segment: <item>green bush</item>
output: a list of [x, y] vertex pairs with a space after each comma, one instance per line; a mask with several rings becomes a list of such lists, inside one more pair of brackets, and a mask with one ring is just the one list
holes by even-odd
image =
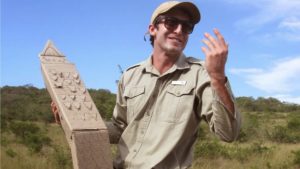
[[271, 97], [267, 98], [259, 97], [256, 99], [255, 99], [252, 97], [237, 97], [237, 102], [238, 106], [242, 112], [291, 112], [300, 111], [300, 105], [283, 102]]
[[96, 90], [94, 89], [90, 89], [88, 90], [93, 100], [94, 101], [97, 108], [100, 113], [101, 117], [107, 120], [111, 119], [113, 111], [115, 105], [116, 95], [112, 93], [108, 90], [100, 89]]
[[0, 128], [2, 134], [4, 132], [7, 130], [7, 125], [8, 127], [7, 122], [7, 121], [3, 115], [1, 113], [1, 118], [0, 122], [1, 130]]
[[34, 123], [30, 122], [14, 121], [12, 121], [10, 125], [11, 131], [15, 134], [17, 138], [19, 138], [21, 143], [25, 145], [33, 152], [40, 152], [43, 146], [48, 145], [50, 145], [51, 141], [51, 139], [41, 132], [40, 128]]
[[231, 159], [237, 159], [237, 160], [242, 162], [248, 159], [250, 157], [248, 156], [256, 155], [260, 155], [272, 152], [270, 147], [265, 146], [261, 143], [263, 142], [255, 142], [249, 147], [245, 147], [243, 148], [234, 143], [233, 142], [234, 146], [230, 146], [222, 145], [219, 141], [213, 140], [215, 141], [199, 141], [197, 142], [195, 147], [194, 154], [196, 158], [200, 157], [201, 158], [203, 157], [212, 159], [222, 157], [222, 158]]
[[295, 131], [298, 131], [296, 132], [300, 131], [300, 118], [293, 118], [289, 120], [287, 125], [288, 129]]
[[[46, 116], [52, 113], [51, 112], [50, 106], [51, 100], [49, 95], [45, 89], [39, 89], [29, 85], [15, 87], [5, 86], [1, 88], [1, 119], [4, 119], [6, 121], [16, 120], [27, 121], [49, 121], [49, 116]], [[52, 119], [53, 122], [53, 116]]]
[[229, 147], [227, 149], [227, 153], [231, 160], [232, 159], [236, 159], [242, 162], [246, 160], [251, 156], [255, 155], [255, 156], [264, 154], [269, 153], [271, 152], [271, 148], [268, 147], [263, 145], [262, 142], [253, 142], [250, 147], [244, 147], [242, 148], [236, 145], [237, 146]]
[[70, 154], [69, 154], [65, 152], [64, 153], [63, 147], [56, 145], [54, 147], [54, 152], [53, 157], [55, 161], [56, 166], [60, 169], [71, 168], [72, 164]]
[[280, 143], [298, 143], [300, 142], [300, 138], [299, 131], [294, 131], [289, 128], [290, 127], [279, 126], [275, 126], [272, 131], [270, 135], [268, 132], [269, 139], [272, 141]]
[[1, 146], [6, 147], [9, 143], [8, 139], [2, 134], [1, 137]]
[[49, 146], [51, 142], [51, 139], [48, 137], [40, 133], [37, 133], [33, 134], [29, 133], [28, 136], [27, 134], [24, 140], [24, 143], [31, 151], [36, 152], [40, 152], [40, 151], [43, 147], [43, 146], [47, 145]]
[[222, 156], [227, 156], [227, 152], [223, 146], [221, 145], [216, 141], [211, 141], [213, 142], [207, 141], [198, 141], [201, 142], [197, 144], [195, 150], [195, 156], [198, 157], [202, 156], [206, 157], [211, 158]]
[[31, 122], [15, 121], [11, 121], [10, 126], [11, 131], [18, 137], [19, 137], [23, 140], [25, 139], [26, 135], [31, 134], [38, 133], [40, 129], [37, 125]]
[[214, 137], [212, 133], [209, 131], [209, 127], [208, 127], [207, 123], [200, 123], [199, 128], [198, 126], [198, 131], [197, 135], [198, 139], [202, 140], [206, 140], [209, 139], [210, 136], [213, 136]]
[[295, 155], [294, 158], [294, 162], [293, 160], [294, 164], [295, 164], [299, 166], [300, 168], [300, 150], [296, 150], [298, 151], [293, 151], [291, 152]]
[[241, 129], [238, 136], [237, 141], [242, 142], [247, 142], [249, 139], [249, 135], [246, 134], [245, 129], [241, 128]]
[[240, 142], [244, 142], [248, 141], [252, 139], [262, 138], [261, 128], [261, 124], [259, 120], [257, 115], [255, 114], [248, 113], [244, 113], [242, 117], [243, 117], [243, 119], [241, 129], [237, 140]]
[[10, 157], [13, 158], [18, 154], [15, 152], [10, 148], [6, 150], [6, 154]]
[[273, 131], [270, 136], [271, 140], [276, 142], [283, 143], [291, 143], [293, 140], [292, 136], [289, 133], [287, 128], [282, 126], [275, 126], [273, 130]]
[[254, 153], [261, 154], [267, 152], [271, 151], [270, 150], [270, 148], [263, 145], [262, 142], [255, 142], [251, 145], [250, 150], [253, 154]]

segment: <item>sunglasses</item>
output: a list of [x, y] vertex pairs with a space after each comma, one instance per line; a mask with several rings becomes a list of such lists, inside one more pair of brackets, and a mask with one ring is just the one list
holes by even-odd
[[180, 24], [182, 28], [182, 32], [186, 34], [190, 34], [192, 33], [194, 28], [194, 24], [189, 21], [186, 21], [175, 18], [176, 17], [160, 16], [162, 17], [158, 17], [155, 23], [155, 25], [160, 24], [158, 23], [163, 23], [166, 29], [170, 31], [172, 31], [176, 30], [179, 24]]

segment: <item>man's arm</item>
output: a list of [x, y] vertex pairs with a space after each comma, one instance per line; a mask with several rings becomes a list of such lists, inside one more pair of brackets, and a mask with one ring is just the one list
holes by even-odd
[[109, 133], [110, 140], [111, 144], [117, 144], [123, 132], [127, 126], [127, 105], [126, 100], [123, 96], [124, 91], [123, 82], [124, 74], [119, 81], [118, 86], [118, 90], [116, 98], [116, 104], [113, 112], [112, 121], [110, 122], [106, 122], [106, 125], [108, 129]]
[[109, 136], [110, 144], [117, 144], [119, 141], [120, 137], [122, 133], [122, 131], [118, 129], [119, 128], [115, 126], [113, 122], [109, 121], [105, 121], [105, 124], [107, 128]]
[[236, 108], [236, 104], [228, 81], [225, 74], [225, 65], [227, 60], [228, 50], [228, 45], [225, 41], [223, 37], [217, 29], [214, 29], [214, 32], [217, 38], [216, 39], [206, 32], [204, 35], [206, 39], [203, 39], [203, 43], [206, 44], [206, 47], [202, 47], [202, 50], [206, 56], [205, 63], [206, 70], [210, 78], [210, 85], [204, 90], [202, 95], [203, 101], [203, 109], [202, 115], [209, 123], [211, 130], [224, 141], [230, 142], [236, 139], [239, 133], [241, 120], [240, 115]]
[[202, 51], [203, 51], [206, 57], [205, 63], [206, 69], [211, 79], [211, 86], [212, 88], [216, 93], [219, 97], [221, 102], [222, 102], [231, 113], [235, 112], [234, 104], [228, 91], [225, 85], [225, 84], [227, 80], [225, 74], [225, 65], [227, 60], [228, 50], [228, 45], [225, 41], [223, 37], [217, 29], [214, 29], [214, 32], [217, 38], [217, 39], [213, 38], [210, 34], [206, 33], [203, 35], [207, 38], [202, 41], [208, 46], [206, 47], [202, 47]]

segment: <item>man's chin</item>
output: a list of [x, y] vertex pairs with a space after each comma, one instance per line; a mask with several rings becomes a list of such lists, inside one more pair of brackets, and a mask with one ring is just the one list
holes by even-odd
[[168, 50], [166, 53], [169, 55], [176, 56], [180, 55], [182, 52], [182, 50]]
[[173, 45], [169, 45], [168, 48], [171, 50], [177, 50], [178, 51], [183, 49], [182, 45], [176, 44], [171, 44]]

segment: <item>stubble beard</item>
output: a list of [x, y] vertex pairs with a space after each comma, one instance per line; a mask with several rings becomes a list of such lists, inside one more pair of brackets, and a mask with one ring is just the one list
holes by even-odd
[[185, 47], [183, 46], [177, 46], [173, 44], [167, 43], [166, 42], [163, 46], [163, 48], [166, 52], [167, 55], [173, 55], [177, 56], [181, 54]]

